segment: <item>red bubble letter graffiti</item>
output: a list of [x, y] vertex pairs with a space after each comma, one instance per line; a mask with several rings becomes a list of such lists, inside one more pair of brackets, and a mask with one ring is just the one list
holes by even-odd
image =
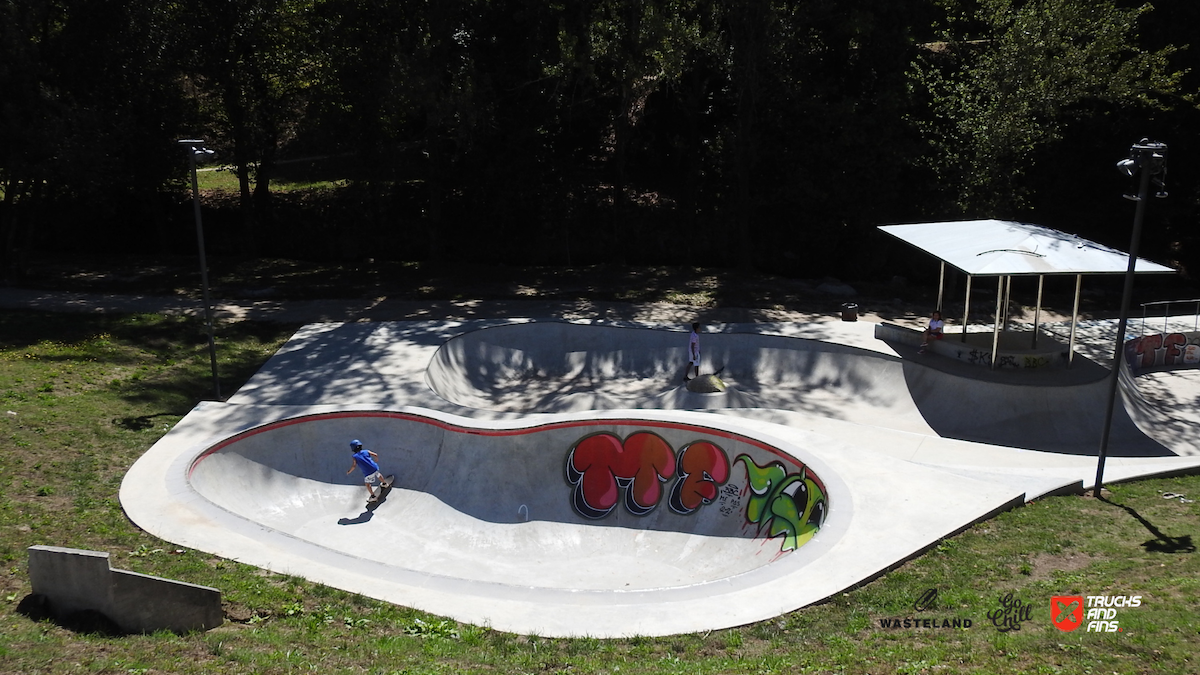
[[1182, 363], [1183, 359], [1183, 349], [1187, 344], [1187, 338], [1183, 334], [1177, 333], [1174, 333], [1164, 336], [1164, 342], [1165, 352], [1163, 360], [1163, 364], [1172, 365]]
[[566, 467], [567, 481], [574, 486], [572, 505], [579, 514], [587, 518], [598, 519], [608, 515], [615, 506], [623, 489], [626, 508], [635, 515], [645, 515], [656, 506], [662, 495], [662, 484], [675, 474], [675, 454], [663, 438], [649, 432], [640, 431], [632, 434], [622, 443], [617, 436], [606, 432], [586, 437], [578, 441], [567, 457]]
[[1138, 357], [1136, 364], [1137, 367], [1147, 368], [1155, 365], [1156, 357], [1156, 352], [1162, 345], [1163, 335], [1159, 334], [1155, 334], [1142, 337], [1136, 341], [1134, 349]]
[[1154, 334], [1130, 340], [1126, 348], [1126, 359], [1135, 370], [1159, 366], [1181, 365], [1186, 361], [1184, 357], [1188, 341], [1187, 336], [1181, 333], [1172, 333], [1168, 334]]
[[673, 487], [669, 501], [670, 508], [677, 513], [686, 514], [693, 512], [703, 504], [709, 504], [716, 498], [718, 487], [728, 480], [730, 472], [728, 460], [723, 450], [710, 442], [698, 441], [685, 447], [679, 454], [677, 468], [679, 478]]

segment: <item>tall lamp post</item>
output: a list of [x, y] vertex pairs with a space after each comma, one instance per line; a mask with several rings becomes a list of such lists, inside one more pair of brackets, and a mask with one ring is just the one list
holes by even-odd
[[1125, 198], [1137, 201], [1129, 252], [1129, 258], [1125, 279], [1108, 396], [1106, 413], [1099, 452], [1093, 497], [1100, 498], [1103, 482], [1103, 473], [1109, 440], [1120, 369], [1124, 366], [1124, 345], [1143, 218], [1152, 180], [1158, 187], [1155, 197], [1166, 198], [1165, 182], [1167, 146], [1163, 143], [1143, 139], [1131, 147], [1130, 157], [1117, 163], [1118, 170], [1125, 175], [1133, 177], [1140, 174], [1139, 189], [1136, 195], [1126, 193]]
[[212, 307], [210, 299], [204, 239], [198, 188], [197, 167], [196, 156], [208, 156], [214, 154], [212, 150], [205, 148], [203, 140], [191, 139], [183, 139], [176, 142], [186, 149], [189, 158], [194, 212], [198, 245], [205, 314], [206, 319], [211, 368], [215, 399], [220, 401], [221, 397], [216, 358], [212, 313]]

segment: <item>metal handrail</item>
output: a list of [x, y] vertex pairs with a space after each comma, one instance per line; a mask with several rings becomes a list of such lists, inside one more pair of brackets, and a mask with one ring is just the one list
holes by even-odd
[[1164, 313], [1163, 318], [1164, 322], [1163, 333], [1168, 333], [1168, 323], [1170, 315], [1170, 307], [1174, 304], [1195, 304], [1193, 332], [1200, 330], [1200, 299], [1190, 299], [1188, 300], [1170, 300], [1156, 301], [1141, 303], [1143, 313], [1141, 327], [1141, 335], [1145, 335], [1146, 316], [1148, 307], [1160, 305], [1164, 305]]

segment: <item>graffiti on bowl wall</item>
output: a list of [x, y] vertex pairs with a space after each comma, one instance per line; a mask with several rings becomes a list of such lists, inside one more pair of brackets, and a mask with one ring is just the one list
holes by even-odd
[[[648, 431], [637, 431], [624, 438], [609, 432], [592, 433], [576, 441], [567, 454], [565, 470], [567, 483], [571, 486], [571, 506], [581, 517], [602, 520], [621, 504], [632, 515], [644, 516], [652, 512], [665, 497], [671, 513], [689, 515], [714, 503], [722, 516], [742, 515], [746, 526], [754, 528], [756, 537], [781, 538], [781, 552], [792, 551], [812, 539], [823, 523], [828, 505], [824, 487], [818, 478], [802, 465], [790, 471], [780, 460], [760, 465], [744, 453], [731, 464], [724, 449], [709, 440], [695, 440], [676, 449], [658, 434]], [[732, 466], [740, 464], [747, 474], [744, 486], [730, 483]]]
[[781, 550], [788, 551], [793, 550], [806, 543], [814, 536], [824, 522], [827, 504], [824, 488], [812, 474], [804, 469], [790, 474], [781, 462], [772, 462], [764, 466], [757, 465], [748, 455], [738, 455], [736, 461], [744, 464], [747, 473], [751, 495], [746, 508], [746, 518], [748, 522], [756, 524], [760, 532], [771, 538], [782, 537]]
[[650, 431], [637, 431], [623, 440], [614, 434], [606, 432], [589, 435], [576, 442], [567, 457], [566, 468], [567, 482], [573, 486], [571, 502], [575, 511], [586, 518], [597, 519], [606, 517], [621, 501], [630, 513], [640, 516], [648, 514], [657, 506], [665, 491], [663, 486], [672, 479], [676, 480], [669, 493], [669, 507], [677, 513], [688, 514], [716, 498], [718, 488], [728, 480], [730, 467], [724, 451], [710, 442], [699, 441], [686, 445], [678, 453], [661, 437]]

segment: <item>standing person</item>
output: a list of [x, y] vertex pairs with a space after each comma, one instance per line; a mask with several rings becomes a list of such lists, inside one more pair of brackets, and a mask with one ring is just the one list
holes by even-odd
[[[378, 501], [383, 489], [390, 487], [395, 477], [390, 475], [385, 479], [380, 472], [377, 462], [378, 455], [363, 446], [362, 442], [356, 439], [350, 442], [350, 448], [353, 455], [353, 464], [345, 474], [349, 475], [357, 466], [363, 473], [365, 486], [369, 493], [368, 504]], [[374, 489], [377, 483], [380, 489], [378, 494]]]
[[944, 322], [940, 311], [933, 311], [927, 327], [924, 332], [924, 339], [919, 352], [924, 354], [930, 340], [941, 340], [944, 336]]
[[695, 377], [699, 377], [700, 365], [700, 353], [699, 338], [700, 322], [693, 322], [691, 325], [691, 331], [689, 336], [688, 357], [688, 365], [685, 371], [685, 381], [692, 379], [691, 373], [693, 366], [695, 370]]

